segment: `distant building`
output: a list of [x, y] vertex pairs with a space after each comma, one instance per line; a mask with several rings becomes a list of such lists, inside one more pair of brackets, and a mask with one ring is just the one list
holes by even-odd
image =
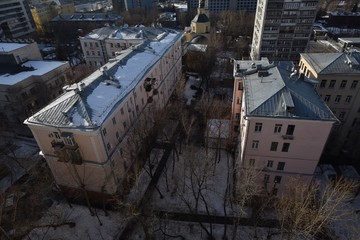
[[198, 44], [206, 44], [209, 38], [210, 32], [210, 22], [208, 8], [207, 6], [208, 2], [207, 0], [199, 0], [197, 12], [197, 15], [192, 19], [190, 27], [190, 31], [187, 31], [186, 35], [187, 41], [192, 42]]
[[109, 13], [76, 13], [72, 14], [61, 14], [51, 20], [51, 26], [53, 33], [55, 37], [59, 43], [68, 44], [71, 42], [77, 42], [79, 37], [79, 36], [83, 36], [95, 29], [107, 26], [119, 26], [123, 24], [123, 19], [121, 16]]
[[292, 62], [280, 62], [276, 64], [270, 64], [267, 58], [258, 61], [234, 61], [234, 88], [232, 112], [232, 116], [234, 135], [238, 141], [236, 164], [242, 169], [254, 169], [259, 177], [258, 181], [265, 193], [280, 194], [285, 192], [286, 183], [290, 177], [300, 177], [304, 183], [310, 183], [331, 130], [337, 119], [323, 101], [314, 90], [314, 81], [298, 74], [292, 74]]
[[62, 93], [62, 88], [65, 83], [70, 82], [72, 75], [70, 65], [66, 62], [50, 61], [43, 61], [38, 47], [36, 43], [20, 42], [16, 43], [12, 42], [0, 42], [0, 110], [0, 129], [4, 131], [12, 131], [18, 134], [25, 135], [31, 135], [30, 131], [23, 125], [23, 121], [28, 117], [43, 107]]
[[[222, 11], [237, 11], [241, 10], [250, 12], [254, 12], [256, 9], [257, 0], [212, 0], [214, 1], [209, 1], [208, 5], [208, 9], [210, 13], [219, 13]], [[197, 9], [198, 7], [198, 0], [188, 0], [188, 9]]]
[[77, 84], [72, 85], [65, 88], [66, 92], [48, 105], [27, 119], [25, 123], [29, 126], [55, 178], [56, 183], [64, 190], [74, 190], [81, 193], [87, 192], [93, 197], [114, 194], [121, 191], [126, 180], [128, 172], [134, 162], [133, 153], [129, 150], [142, 146], [136, 144], [137, 138], [130, 134], [136, 124], [146, 115], [164, 107], [175, 89], [175, 83], [181, 79], [182, 71], [182, 50], [181, 43], [182, 33], [168, 30], [155, 41], [148, 40], [134, 48], [127, 49], [126, 52], [116, 57], [116, 61], [110, 62]]
[[300, 57], [298, 53], [305, 53], [312, 33], [312, 29], [317, 10], [318, 1], [297, 0], [289, 2], [283, 0], [279, 1], [263, 0], [259, 0], [257, 6], [252, 43], [251, 56], [252, 60], [258, 60], [262, 57], [267, 57], [270, 61], [277, 60], [293, 60], [298, 61]]
[[360, 28], [360, 12], [330, 12], [326, 21], [328, 25], [329, 26], [333, 27], [348, 28]]
[[57, 1], [46, 1], [48, 2], [44, 2], [37, 4], [32, 4], [31, 7], [31, 13], [35, 22], [37, 31], [40, 35], [49, 34], [51, 33], [50, 22], [52, 19], [60, 14], [71, 14], [75, 12], [75, 7], [73, 2], [66, 2], [64, 3], [60, 1], [56, 2]]
[[35, 28], [34, 22], [32, 18], [27, 0], [2, 0], [0, 3], [0, 39], [10, 38], [17, 38], [25, 36], [34, 32]]
[[156, 1], [148, 0], [131, 1], [129, 0], [112, 0], [113, 6], [113, 12], [119, 14], [125, 11], [129, 11], [139, 9], [141, 9], [149, 11], [156, 7]]
[[124, 50], [132, 46], [136, 45], [145, 41], [146, 40], [156, 40], [166, 33], [166, 30], [161, 28], [133, 27], [118, 27], [112, 26], [93, 30], [92, 32], [83, 37], [80, 37], [80, 41], [82, 49], [86, 62], [87, 66], [92, 67], [99, 67], [103, 65], [110, 59], [114, 58], [118, 55]]
[[300, 71], [310, 78], [317, 79], [319, 83], [317, 84], [316, 89], [319, 95], [320, 95], [340, 121], [335, 127], [330, 139], [327, 149], [328, 153], [337, 156], [341, 154], [358, 161], [360, 152], [360, 83], [360, 53], [356, 52], [349, 53], [323, 53], [301, 54], [300, 65]]

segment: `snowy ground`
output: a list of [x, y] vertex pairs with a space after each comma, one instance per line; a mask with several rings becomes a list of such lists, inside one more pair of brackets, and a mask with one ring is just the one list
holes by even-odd
[[11, 140], [11, 143], [2, 145], [2, 153], [0, 156], [0, 193], [2, 193], [11, 186], [14, 182], [20, 178], [32, 167], [42, 158], [38, 155], [39, 149], [35, 142], [31, 141], [19, 140]]
[[[26, 239], [47, 239], [82, 240], [86, 239], [101, 240], [108, 240], [115, 239], [118, 234], [123, 230], [124, 224], [124, 218], [117, 212], [109, 212], [108, 216], [101, 210], [97, 209], [97, 217], [91, 215], [87, 207], [85, 206], [76, 205], [72, 204], [73, 208], [70, 208], [66, 203], [54, 203], [48, 210], [45, 216], [37, 224], [38, 227], [31, 231]], [[65, 223], [75, 223], [75, 226], [63, 225]], [[53, 228], [49, 225], [60, 225], [60, 226]]]
[[184, 97], [186, 100], [186, 105], [191, 105], [191, 101], [192, 102], [197, 91], [197, 90], [190, 89], [192, 85], [197, 87], [199, 86], [201, 81], [200, 79], [193, 76], [189, 76], [189, 78], [187, 82], [186, 83], [184, 91]]

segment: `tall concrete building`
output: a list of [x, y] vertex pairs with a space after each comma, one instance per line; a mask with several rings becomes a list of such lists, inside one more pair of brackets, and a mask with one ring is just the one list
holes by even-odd
[[305, 52], [310, 38], [314, 21], [316, 16], [318, 1], [316, 0], [296, 0], [292, 1], [282, 0], [258, 0], [254, 28], [251, 53], [251, 58], [254, 60], [258, 60], [262, 57], [268, 57], [270, 61], [277, 60], [299, 60], [300, 56], [299, 53]]
[[11, 38], [16, 38], [35, 32], [35, 25], [32, 18], [27, 0], [0, 0], [0, 39]]
[[[257, 0], [208, 0], [207, 6], [210, 13], [218, 13], [222, 11], [229, 11], [227, 10], [233, 11], [244, 10], [250, 12], [254, 12], [256, 9]], [[188, 9], [197, 9], [199, 1], [197, 0], [188, 0]]]

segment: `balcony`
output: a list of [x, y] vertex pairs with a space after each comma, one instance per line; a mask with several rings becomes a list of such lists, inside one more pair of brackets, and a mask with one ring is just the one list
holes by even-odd
[[282, 138], [286, 140], [293, 140], [294, 138], [294, 136], [292, 135], [282, 135]]
[[57, 141], [53, 140], [51, 143], [52, 146], [54, 150], [54, 154], [59, 158], [58, 161], [61, 162], [70, 163], [78, 165], [81, 165], [82, 163], [82, 158], [77, 144], [76, 143], [72, 145], [65, 145], [63, 141]]

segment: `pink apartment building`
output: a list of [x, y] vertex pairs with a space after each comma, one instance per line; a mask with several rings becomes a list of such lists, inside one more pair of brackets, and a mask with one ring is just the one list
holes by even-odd
[[276, 64], [270, 64], [268, 60], [264, 58], [258, 61], [234, 61], [234, 80], [233, 113], [232, 120], [234, 132], [238, 132], [238, 152], [236, 162], [240, 168], [255, 168], [259, 175], [259, 183], [267, 193], [280, 194], [284, 192], [287, 180], [290, 176], [300, 176], [303, 182], [310, 183], [315, 170], [333, 125], [338, 120], [314, 90], [314, 81], [292, 72], [292, 62], [280, 62]]
[[61, 96], [25, 121], [31, 130], [55, 178], [56, 182], [63, 190], [84, 190], [95, 195], [99, 193], [110, 195], [119, 190], [131, 163], [124, 153], [130, 145], [128, 133], [137, 119], [141, 117], [144, 111], [155, 108], [162, 108], [167, 102], [175, 88], [176, 82], [181, 78], [182, 56], [181, 39], [183, 34], [172, 30], [166, 30], [157, 41], [147, 41], [127, 50], [113, 61], [106, 64], [94, 73], [77, 84], [64, 87], [64, 92]]

